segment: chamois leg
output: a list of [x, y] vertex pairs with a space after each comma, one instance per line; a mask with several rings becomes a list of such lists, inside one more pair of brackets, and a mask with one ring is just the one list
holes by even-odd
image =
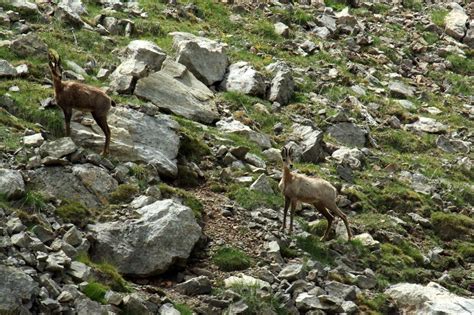
[[287, 197], [285, 197], [285, 203], [284, 207], [283, 220], [281, 228], [281, 229], [283, 232], [286, 226], [286, 220], [288, 209], [290, 205], [290, 199]]
[[92, 112], [92, 115], [94, 119], [104, 133], [105, 137], [105, 141], [104, 148], [102, 154], [103, 156], [107, 156], [109, 152], [109, 149], [111, 134], [109, 127], [107, 123], [107, 116], [102, 116], [95, 114], [97, 113]]
[[67, 109], [63, 109], [64, 116], [65, 122], [65, 132], [67, 137], [70, 137], [71, 132], [70, 127], [70, 123], [72, 115], [72, 109], [68, 108]]
[[331, 211], [337, 216], [339, 216], [343, 221], [345, 225], [347, 232], [348, 236], [348, 240], [351, 240], [352, 238], [352, 233], [349, 227], [349, 225], [347, 217], [337, 206], [335, 203], [330, 205], [329, 204], [328, 209]]
[[292, 200], [291, 202], [290, 217], [290, 226], [289, 233], [291, 236], [293, 229], [293, 222], [294, 214], [296, 210], [297, 201], [296, 200]]
[[327, 227], [325, 231], [323, 236], [321, 237], [321, 241], [326, 240], [327, 240], [329, 235], [332, 224], [334, 220], [334, 216], [326, 209], [324, 205], [319, 203], [315, 203], [314, 205], [319, 212], [326, 218], [327, 222]]

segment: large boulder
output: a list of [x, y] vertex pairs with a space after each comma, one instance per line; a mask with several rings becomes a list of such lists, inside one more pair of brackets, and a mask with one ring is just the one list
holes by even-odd
[[292, 128], [293, 128], [293, 135], [296, 139], [295, 140], [300, 144], [302, 148], [302, 152], [301, 159], [304, 162], [313, 163], [317, 163], [323, 159], [325, 155], [323, 147], [323, 132], [319, 130], [314, 129], [310, 126], [298, 124], [294, 124]]
[[150, 72], [159, 71], [167, 55], [154, 43], [144, 40], [132, 40], [125, 50], [126, 59], [117, 67], [110, 77], [111, 82], [110, 85], [112, 89], [120, 93], [132, 93], [137, 79], [147, 76]]
[[25, 35], [20, 35], [17, 39], [13, 40], [10, 47], [13, 52], [20, 57], [31, 57], [33, 56], [46, 57], [48, 48], [46, 44], [36, 35], [37, 34], [32, 32]]
[[42, 157], [49, 156], [56, 158], [60, 158], [70, 154], [76, 151], [77, 147], [70, 137], [64, 137], [53, 141], [44, 143], [40, 146], [39, 150]]
[[243, 94], [256, 96], [261, 97], [265, 96], [266, 88], [265, 79], [263, 75], [259, 72], [254, 69], [251, 65], [244, 61], [240, 61], [229, 66], [228, 71], [225, 77], [220, 86], [221, 90], [228, 91], [238, 92]]
[[402, 311], [417, 314], [424, 314], [467, 315], [474, 313], [474, 299], [461, 297], [449, 292], [449, 291], [437, 283], [431, 282], [425, 286], [419, 284], [405, 283], [401, 283], [393, 285], [386, 290], [384, 293], [391, 297]]
[[16, 170], [4, 169], [0, 169], [0, 195], [4, 196], [8, 199], [14, 199], [19, 198], [23, 196], [25, 192], [25, 184], [22, 176], [20, 172]]
[[295, 86], [291, 72], [288, 70], [279, 70], [276, 74], [272, 80], [271, 85], [270, 92], [268, 98], [271, 101], [277, 102], [283, 105], [288, 104], [292, 97], [294, 93]]
[[367, 141], [367, 131], [350, 122], [343, 122], [332, 125], [328, 128], [328, 132], [330, 136], [334, 138], [338, 141], [348, 146], [353, 147], [364, 147]]
[[201, 236], [201, 228], [196, 222], [193, 212], [190, 208], [169, 199], [161, 200], [137, 210], [141, 217], [137, 219], [120, 222], [113, 222], [101, 223], [89, 226], [89, 230], [95, 234], [95, 242], [91, 253], [93, 258], [99, 261], [105, 260], [115, 265], [120, 273], [131, 276], [144, 277], [156, 275], [163, 273], [173, 264], [186, 260], [189, 256], [194, 246]]
[[448, 14], [445, 18], [444, 23], [445, 21], [445, 32], [449, 35], [458, 40], [461, 40], [465, 36], [467, 29], [467, 23], [469, 18], [465, 11], [459, 4], [455, 3], [451, 3], [452, 10]]
[[21, 13], [30, 14], [32, 14], [39, 13], [38, 8], [38, 6], [33, 2], [26, 0], [9, 0], [8, 4], [12, 6]]
[[[175, 176], [177, 173], [177, 162], [176, 160], [180, 144], [179, 137], [176, 131], [180, 126], [166, 115], [161, 115], [150, 116], [134, 110], [121, 107], [111, 109], [108, 120], [112, 135], [110, 147], [110, 155], [122, 161], [130, 161], [150, 163], [155, 166], [160, 173], [166, 176]], [[71, 125], [73, 139], [82, 146], [98, 150], [102, 149], [104, 142], [104, 137], [100, 128], [95, 124], [91, 126], [85, 126], [74, 121]]]
[[0, 78], [7, 77], [12, 77], [17, 75], [18, 73], [15, 67], [12, 66], [8, 61], [1, 59], [0, 60]]
[[145, 78], [138, 80], [134, 93], [139, 97], [150, 101], [157, 106], [180, 116], [203, 123], [209, 124], [217, 120], [218, 116], [216, 107], [213, 98], [213, 92], [209, 89], [181, 64], [175, 62], [170, 59], [166, 59], [161, 70], [152, 74]]
[[200, 81], [209, 86], [223, 79], [229, 62], [226, 53], [225, 55], [226, 45], [203, 37], [199, 37], [189, 33], [181, 32], [174, 32], [169, 34], [173, 36], [173, 45], [177, 52], [178, 57], [176, 61], [186, 66]]
[[31, 307], [32, 297], [37, 294], [39, 289], [37, 283], [27, 274], [21, 270], [16, 268], [7, 266], [0, 264], [0, 314], [29, 314], [28, 307], [28, 303]]

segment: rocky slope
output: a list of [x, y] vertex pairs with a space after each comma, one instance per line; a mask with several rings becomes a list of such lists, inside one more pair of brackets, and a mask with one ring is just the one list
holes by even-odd
[[[301, 1], [297, 3], [222, 3], [200, 0], [190, 3], [167, 4], [151, 0], [77, 0], [43, 1], [13, 0], [0, 2], [0, 314], [333, 314], [474, 313], [474, 177], [472, 147], [474, 139], [474, 5], [465, 1], [447, 2], [414, 0], [392, 1]], [[348, 215], [355, 238], [349, 242], [343, 224], [338, 220], [329, 242], [318, 241], [327, 224], [311, 205], [300, 205], [294, 235], [280, 232], [283, 201], [276, 185], [281, 177], [280, 148], [284, 145], [294, 148], [297, 172], [329, 179], [339, 190], [338, 205]], [[71, 137], [64, 137], [62, 112], [54, 105], [52, 83], [47, 64], [47, 48], [54, 48], [63, 59], [64, 79], [78, 80], [105, 89], [118, 104], [107, 117], [112, 133], [111, 154], [107, 159], [99, 156], [105, 138], [89, 114], [74, 113]]]

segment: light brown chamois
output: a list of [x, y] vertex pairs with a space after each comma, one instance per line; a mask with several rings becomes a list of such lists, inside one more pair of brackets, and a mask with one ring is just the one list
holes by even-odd
[[83, 112], [90, 112], [94, 119], [105, 135], [105, 142], [102, 155], [106, 156], [109, 152], [111, 133], [107, 121], [107, 114], [111, 107], [116, 105], [114, 101], [104, 92], [98, 88], [77, 82], [71, 81], [62, 81], [62, 70], [60, 56], [54, 51], [48, 51], [49, 65], [51, 71], [54, 87], [56, 103], [64, 112], [66, 136], [70, 137], [70, 123], [72, 115], [72, 109], [76, 109]]
[[326, 230], [321, 240], [327, 240], [334, 217], [334, 215], [340, 217], [343, 221], [347, 230], [348, 238], [350, 240], [352, 235], [346, 215], [337, 207], [336, 203], [337, 189], [327, 181], [320, 178], [312, 177], [291, 172], [292, 164], [292, 158], [293, 148], [283, 147], [281, 151], [283, 166], [283, 176], [279, 184], [279, 187], [285, 198], [284, 215], [281, 229], [284, 231], [286, 224], [286, 218], [288, 209], [291, 204], [290, 217], [290, 225], [289, 232], [292, 233], [294, 212], [298, 202], [302, 202], [311, 204], [327, 219], [328, 223]]

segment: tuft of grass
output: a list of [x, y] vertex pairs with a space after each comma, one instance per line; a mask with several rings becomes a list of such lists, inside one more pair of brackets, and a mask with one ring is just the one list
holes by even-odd
[[325, 265], [331, 265], [334, 263], [334, 259], [330, 254], [328, 246], [323, 242], [320, 241], [318, 237], [311, 235], [307, 237], [298, 237], [296, 244], [299, 248], [311, 255], [312, 259], [316, 260]]
[[404, 7], [410, 9], [414, 11], [421, 11], [422, 7], [423, 9], [423, 4], [421, 0], [403, 0], [402, 3]]
[[449, 11], [443, 8], [439, 9], [432, 10], [430, 15], [431, 17], [431, 21], [438, 26], [443, 28], [445, 25], [445, 19]]
[[175, 303], [174, 306], [176, 310], [178, 310], [181, 315], [190, 315], [194, 314], [193, 311], [188, 305], [180, 303]]
[[98, 282], [90, 282], [83, 288], [82, 292], [93, 301], [96, 301], [102, 304], [106, 304], [105, 297], [106, 292], [110, 289], [108, 287]]
[[457, 214], [440, 212], [434, 212], [431, 216], [431, 222], [433, 225], [435, 231], [441, 239], [448, 241], [456, 239], [472, 239], [473, 235], [474, 227], [474, 219], [467, 216], [461, 214]]
[[436, 43], [437, 41], [438, 43], [439, 38], [438, 34], [437, 34], [433, 32], [424, 32], [422, 35], [424, 39], [427, 43], [431, 45]]
[[474, 75], [474, 61], [473, 59], [474, 55], [470, 57], [466, 57], [455, 54], [451, 54], [447, 56], [447, 59], [451, 64], [453, 68], [454, 72], [464, 75], [468, 75], [470, 76]]
[[230, 247], [222, 247], [213, 255], [212, 260], [221, 270], [226, 271], [244, 270], [250, 267], [252, 263], [251, 258], [245, 253], [238, 249]]
[[388, 296], [382, 293], [378, 293], [371, 297], [364, 295], [366, 294], [361, 294], [357, 295], [357, 303], [361, 308], [361, 313], [366, 314], [377, 315], [386, 314], [390, 312], [389, 308], [390, 300]]
[[241, 206], [246, 209], [250, 210], [255, 209], [259, 207], [268, 207], [273, 209], [277, 209], [283, 205], [283, 197], [279, 194], [268, 194], [257, 191], [251, 190], [245, 187], [236, 184], [231, 186], [228, 193], [229, 197], [237, 202]]
[[172, 187], [164, 183], [159, 184], [159, 188], [164, 198], [170, 198], [175, 196], [182, 200], [182, 203], [190, 208], [193, 212], [196, 219], [201, 219], [204, 208], [203, 204], [195, 197], [190, 193], [182, 189]]
[[133, 198], [139, 191], [138, 187], [136, 185], [130, 184], [120, 184], [115, 191], [111, 193], [109, 198], [110, 202], [115, 203], [126, 203], [130, 202]]
[[43, 209], [45, 209], [46, 205], [45, 199], [42, 193], [38, 192], [31, 191], [27, 191], [25, 195], [20, 202], [21, 202], [21, 207], [26, 207], [32, 210], [33, 211], [40, 211]]
[[340, 11], [344, 9], [347, 5], [345, 0], [324, 0], [325, 6], [330, 7], [337, 11]]
[[288, 312], [284, 307], [279, 299], [274, 295], [270, 293], [264, 292], [256, 286], [249, 286], [241, 284], [236, 284], [231, 287], [233, 292], [237, 293], [243, 300], [248, 307], [248, 314], [264, 314], [268, 313], [275, 314], [279, 315], [288, 314]]
[[465, 259], [469, 261], [474, 262], [474, 245], [473, 243], [465, 242], [460, 242], [456, 247], [456, 251]]
[[91, 220], [91, 212], [85, 206], [78, 202], [70, 200], [63, 200], [63, 204], [56, 209], [56, 213], [63, 221], [68, 223], [72, 223], [80, 227], [85, 227]]

